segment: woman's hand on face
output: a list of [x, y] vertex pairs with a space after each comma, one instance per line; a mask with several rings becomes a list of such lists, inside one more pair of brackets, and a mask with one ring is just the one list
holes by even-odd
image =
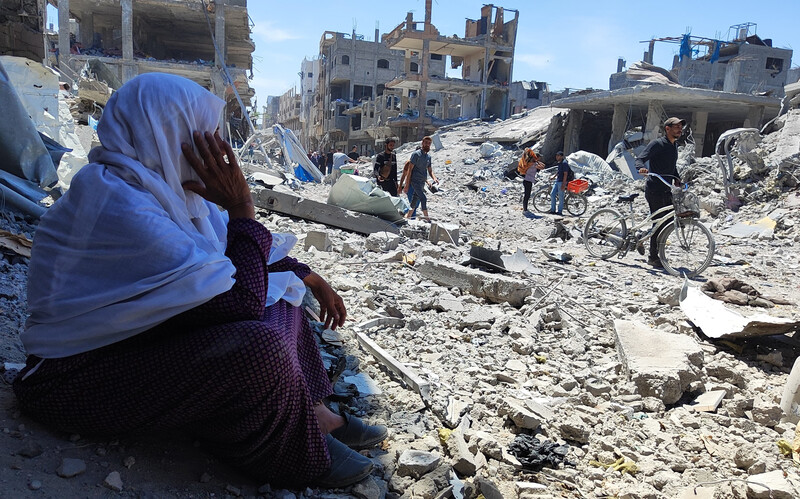
[[324, 324], [325, 329], [329, 328], [334, 330], [345, 322], [347, 314], [345, 306], [342, 299], [323, 278], [314, 272], [311, 272], [303, 281], [311, 290], [314, 296], [320, 304], [320, 319]]
[[191, 146], [185, 143], [181, 144], [182, 151], [192, 167], [196, 171], [202, 182], [188, 181], [183, 184], [184, 189], [197, 193], [205, 199], [216, 204], [229, 211], [230, 218], [254, 218], [255, 214], [251, 195], [249, 187], [237, 162], [230, 144], [222, 140], [218, 133], [202, 132], [196, 131], [192, 133], [194, 142], [200, 154], [200, 159], [195, 154]]

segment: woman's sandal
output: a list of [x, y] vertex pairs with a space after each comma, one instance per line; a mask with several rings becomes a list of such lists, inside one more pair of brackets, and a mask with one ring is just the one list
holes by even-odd
[[353, 449], [358, 450], [370, 448], [377, 445], [387, 438], [388, 432], [386, 427], [382, 425], [368, 425], [359, 418], [346, 413], [343, 416], [346, 423], [329, 434], [342, 443]]
[[326, 441], [331, 461], [331, 466], [326, 473], [319, 477], [315, 481], [315, 485], [319, 487], [328, 489], [345, 487], [359, 482], [368, 476], [373, 468], [373, 464], [371, 460], [348, 447], [334, 438], [330, 435], [326, 435]]

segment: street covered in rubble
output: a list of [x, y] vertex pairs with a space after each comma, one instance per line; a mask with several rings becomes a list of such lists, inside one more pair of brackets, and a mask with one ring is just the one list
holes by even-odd
[[[410, 109], [427, 95], [448, 95], [417, 114], [376, 110], [385, 121], [368, 122], [372, 95], [332, 119], [358, 120], [361, 129], [336, 127], [312, 140], [308, 126], [285, 121], [222, 120], [251, 190], [257, 221], [273, 233], [292, 233], [299, 240], [290, 254], [328, 280], [347, 306], [347, 323], [334, 331], [319, 323], [320, 306], [309, 292], [303, 301], [334, 390], [329, 407], [388, 427], [388, 438], [375, 448], [360, 451], [375, 464], [368, 478], [346, 488], [290, 490], [252, 481], [180, 433], [104, 436], [59, 433], [21, 413], [10, 384], [27, 358], [19, 335], [26, 329], [28, 270], [39, 220], [64, 192], [99, 142], [96, 127], [108, 98], [133, 75], [124, 61], [138, 58], [125, 43], [119, 56], [97, 46], [56, 71], [23, 54], [18, 43], [0, 55], [0, 105], [6, 117], [0, 125], [0, 295], [0, 448], [0, 496], [29, 497], [504, 498], [791, 498], [800, 495], [800, 87], [796, 77], [765, 93], [740, 91], [690, 87], [685, 64], [673, 72], [652, 65], [652, 59], [612, 75], [612, 90], [550, 96], [549, 102], [516, 108], [499, 104], [510, 89], [501, 85], [484, 92], [485, 109], [471, 104], [473, 83], [428, 79], [428, 72], [392, 79], [398, 102]], [[688, 125], [678, 144], [678, 172], [700, 203], [695, 219], [713, 234], [712, 262], [695, 276], [678, 276], [648, 264], [644, 250], [631, 243], [606, 260], [589, 253], [585, 238], [589, 216], [605, 207], [642, 220], [650, 213], [644, 196], [645, 180], [633, 163], [649, 140], [658, 137], [668, 116], [687, 117]], [[376, 186], [373, 164], [387, 137], [396, 137], [399, 170], [420, 147], [422, 135], [432, 135], [431, 168], [440, 182], [428, 184], [427, 202], [431, 220], [403, 218], [410, 205], [405, 195], [393, 197]], [[547, 189], [547, 206], [522, 211], [523, 179], [515, 170], [525, 147], [533, 149], [549, 168], [560, 150], [577, 176], [587, 181], [586, 210], [578, 216], [548, 213], [552, 168], [539, 172], [533, 190]], [[471, 36], [490, 38], [485, 53], [512, 44], [519, 11], [488, 6], [489, 34], [466, 31], [466, 38], [419, 35], [410, 17], [382, 40], [396, 51], [411, 52], [415, 35], [425, 38], [423, 51], [449, 50], [469, 63]], [[142, 59], [141, 72], [173, 71], [221, 92], [230, 109], [252, 112], [244, 65], [212, 72], [213, 54], [203, 64]], [[207, 17], [218, 38], [246, 32], [247, 2], [217, 2], [221, 8]], [[355, 147], [357, 159], [332, 175], [310, 153], [344, 145]], [[737, 51], [773, 49], [747, 32]], [[192, 36], [202, 37], [207, 16], [192, 10]], [[50, 32], [50, 42], [70, 52], [69, 36]], [[180, 7], [152, 2], [151, 18]], [[241, 40], [228, 44], [229, 55], [244, 59]], [[135, 50], [158, 51], [152, 39]], [[94, 40], [84, 32], [77, 39], [86, 47]], [[89, 3], [75, 0], [69, 8], [78, 11]], [[335, 48], [336, 35], [320, 45]], [[430, 2], [424, 24], [431, 27]], [[696, 56], [696, 75], [705, 70]], [[94, 30], [104, 31], [98, 14]], [[619, 198], [639, 194], [629, 203]]]

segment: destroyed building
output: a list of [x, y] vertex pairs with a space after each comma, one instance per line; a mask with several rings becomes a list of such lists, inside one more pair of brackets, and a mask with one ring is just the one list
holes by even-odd
[[40, 13], [40, 0], [25, 0], [18, 2], [0, 2], [0, 55], [8, 55], [22, 57], [39, 61], [44, 59], [44, 46], [42, 35], [44, 26]]
[[[317, 73], [310, 79], [316, 79], [316, 96], [313, 109], [309, 117], [308, 135], [300, 138], [309, 150], [327, 146], [349, 148], [355, 145], [365, 153], [391, 133], [385, 126], [388, 118], [396, 116], [406, 109], [395, 92], [388, 91], [388, 83], [404, 75], [426, 72], [443, 76], [445, 72], [444, 60], [440, 59], [422, 58], [420, 54], [410, 54], [405, 59], [403, 52], [389, 48], [380, 42], [380, 32], [376, 28], [374, 41], [369, 41], [354, 31], [350, 34], [330, 31], [324, 32], [320, 40]], [[312, 84], [307, 76], [308, 72], [304, 70], [305, 76], [302, 80], [304, 96]], [[372, 102], [367, 113], [363, 113], [362, 103]], [[432, 101], [441, 102], [438, 94], [429, 96]]]
[[[712, 155], [717, 139], [726, 131], [733, 128], [759, 128], [778, 114], [791, 60], [792, 50], [771, 47], [772, 43], [748, 32], [755, 25], [749, 24], [733, 26], [738, 36], [729, 41], [708, 40], [686, 35], [679, 38], [651, 39], [649, 49], [644, 55], [644, 60], [623, 71], [624, 61], [620, 59], [616, 73], [610, 76], [610, 90], [572, 96], [554, 101], [552, 106], [570, 109], [563, 149], [569, 153], [581, 149], [605, 156], [632, 131], [641, 133], [639, 140], [650, 141], [661, 133], [662, 124], [667, 117], [676, 116], [686, 119], [690, 132], [688, 139], [693, 142], [696, 156]], [[680, 42], [681, 48], [671, 71], [651, 65], [655, 41]], [[701, 57], [695, 57], [698, 47], [705, 47], [709, 52]]]
[[[753, 23], [745, 23], [731, 26], [729, 30], [730, 36], [728, 40], [719, 40], [685, 34], [679, 37], [665, 37], [650, 40], [648, 49], [644, 55], [644, 61], [652, 65], [655, 42], [679, 44], [680, 49], [673, 59], [672, 72], [676, 77], [679, 84], [686, 87], [706, 89], [737, 93], [772, 95], [779, 97], [783, 96], [783, 86], [787, 83], [792, 83], [787, 78], [791, 66], [792, 50], [774, 47], [771, 39], [762, 39], [755, 33], [757, 26]], [[628, 78], [628, 73], [618, 68], [618, 72], [610, 76], [610, 90], [636, 85], [636, 81]]]
[[[245, 107], [250, 105], [255, 92], [250, 88], [247, 71], [252, 71], [252, 55], [254, 45], [250, 38], [250, 30], [246, 0], [211, 0], [207, 2], [177, 2], [169, 0], [49, 0], [58, 10], [58, 43], [53, 49], [57, 55], [59, 70], [65, 78], [77, 81], [82, 68], [90, 61], [100, 61], [121, 84], [141, 73], [162, 72], [180, 75], [195, 81], [225, 100], [228, 105], [228, 114], [241, 114], [233, 87], [235, 87]], [[230, 75], [232, 87], [228, 85], [226, 72]]]
[[[486, 117], [507, 118], [510, 112], [509, 87], [512, 80], [513, 62], [519, 11], [487, 4], [482, 7], [479, 20], [467, 19], [464, 38], [442, 36], [431, 22], [432, 0], [426, 0], [424, 22], [414, 21], [412, 13], [408, 13], [405, 21], [382, 38], [388, 48], [405, 51], [406, 74], [387, 83], [388, 88], [403, 89], [403, 110], [410, 92], [418, 93], [418, 104], [416, 116], [394, 124], [416, 131], [415, 138], [419, 138], [432, 128], [432, 118], [422, 106], [429, 104], [428, 92], [441, 92], [445, 97], [443, 119]], [[425, 70], [417, 74], [408, 70], [411, 56], [415, 53], [421, 54], [423, 60], [450, 56], [450, 68], [462, 67], [462, 78], [447, 78]], [[447, 102], [455, 96], [460, 99], [460, 112], [458, 116], [449, 116], [447, 112], [450, 106]], [[505, 11], [514, 12], [514, 19], [505, 22]], [[411, 133], [402, 133], [401, 139], [405, 136], [411, 137]]]

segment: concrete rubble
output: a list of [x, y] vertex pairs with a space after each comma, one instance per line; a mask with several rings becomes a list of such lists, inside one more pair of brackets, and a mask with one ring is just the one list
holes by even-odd
[[[335, 407], [387, 425], [391, 434], [382, 447], [365, 452], [377, 465], [370, 478], [344, 491], [280, 491], [238, 475], [183, 440], [140, 438], [117, 440], [56, 434], [17, 414], [9, 386], [0, 388], [0, 447], [16, 450], [0, 457], [0, 482], [24, 481], [23, 490], [55, 491], [54, 480], [68, 481], [66, 495], [85, 495], [99, 486], [144, 495], [179, 489], [193, 495], [288, 497], [557, 497], [730, 498], [799, 496], [800, 476], [793, 461], [781, 454], [777, 441], [794, 439], [796, 426], [781, 409], [781, 397], [800, 348], [793, 332], [756, 338], [715, 340], [683, 308], [680, 280], [650, 267], [636, 251], [621, 259], [598, 260], [587, 254], [580, 237], [552, 238], [554, 217], [526, 218], [521, 211], [522, 182], [504, 177], [520, 152], [506, 140], [487, 158], [479, 150], [489, 137], [534, 141], [539, 148], [551, 148], [550, 122], [562, 116], [549, 108], [496, 123], [473, 121], [439, 130], [442, 145], [431, 155], [442, 189], [428, 198], [435, 226], [415, 222], [401, 230], [385, 222], [366, 231], [358, 217], [336, 226], [337, 213], [283, 214], [266, 189], [257, 189], [258, 220], [272, 231], [293, 233], [305, 239], [292, 253], [330, 281], [348, 306], [348, 324], [334, 337], [320, 329], [324, 360], [337, 377]], [[790, 110], [779, 130], [765, 136], [750, 151], [733, 154], [743, 205], [734, 213], [718, 203], [706, 204], [699, 219], [715, 233], [718, 258], [699, 280], [736, 278], [767, 294], [800, 304], [800, 212], [794, 204], [800, 171], [790, 139], [800, 112]], [[28, 258], [4, 246], [0, 260], [0, 337], [3, 362], [25, 362], [18, 335], [24, 326]], [[507, 449], [519, 434], [567, 448], [564, 463], [528, 470]], [[685, 156], [679, 168], [702, 200], [722, 197], [715, 159]], [[598, 184], [587, 213], [614, 203], [617, 196], [642, 191], [644, 182], [614, 176]], [[516, 273], [487, 272], [466, 266], [473, 244], [514, 256]], [[0, 229], [33, 240], [37, 222], [3, 211]], [[293, 192], [318, 207], [328, 198], [330, 186], [307, 182]], [[172, 484], [152, 483], [148, 474], [167, 462], [185, 462]], [[768, 230], [744, 236], [725, 229], [768, 218], [776, 223]], [[798, 319], [797, 305], [778, 304], [767, 311], [779, 323]], [[577, 236], [586, 218], [563, 217], [558, 223]], [[398, 147], [398, 161], [405, 162], [416, 144]], [[749, 316], [746, 305], [729, 304], [724, 307]], [[570, 263], [552, 261], [547, 255], [570, 255]], [[640, 213], [647, 209], [642, 195], [634, 203]], [[132, 456], [131, 466], [117, 464]]]

